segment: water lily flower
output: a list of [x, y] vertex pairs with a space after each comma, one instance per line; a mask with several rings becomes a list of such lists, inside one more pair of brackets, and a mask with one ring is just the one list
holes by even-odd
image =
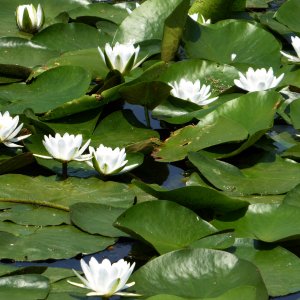
[[190, 101], [203, 106], [213, 102], [214, 101], [218, 99], [218, 97], [210, 98], [211, 94], [210, 89], [211, 89], [210, 85], [206, 85], [204, 84], [201, 86], [200, 80], [196, 80], [194, 83], [191, 81], [181, 78], [178, 84], [176, 81], [167, 83], [173, 88], [170, 93], [175, 97]]
[[141, 60], [137, 62], [137, 58], [140, 50], [140, 46], [134, 47], [133, 43], [125, 44], [121, 44], [117, 42], [113, 47], [108, 43], [105, 44], [104, 53], [99, 46], [98, 48], [99, 54], [110, 70], [118, 70], [120, 73], [125, 74], [139, 66], [147, 57], [146, 57]]
[[232, 53], [231, 56], [231, 61], [234, 61], [237, 56], [237, 54], [236, 53]]
[[134, 164], [127, 166], [125, 165], [127, 164], [125, 148], [120, 149], [119, 147], [112, 149], [101, 144], [96, 150], [92, 147], [89, 147], [92, 156], [92, 161], [87, 161], [88, 165], [95, 168], [95, 170], [101, 174], [106, 175], [111, 175], [123, 173], [135, 168], [139, 164]]
[[17, 25], [20, 31], [26, 32], [29, 33], [35, 33], [39, 31], [42, 27], [44, 22], [44, 13], [42, 8], [40, 4], [38, 4], [37, 9], [31, 4], [26, 4], [28, 5], [21, 5], [17, 7], [16, 12], [16, 19]]
[[0, 111], [0, 143], [2, 143], [8, 147], [24, 147], [22, 146], [14, 143], [20, 141], [30, 136], [31, 134], [16, 137], [21, 130], [23, 126], [23, 123], [18, 126], [19, 118], [19, 116], [15, 116], [14, 118], [11, 117], [8, 111], [6, 111], [3, 115]]
[[255, 70], [254, 69], [250, 67], [246, 72], [246, 76], [240, 72], [239, 73], [240, 78], [234, 80], [235, 85], [242, 89], [243, 89], [250, 92], [257, 91], [261, 91], [270, 89], [276, 87], [283, 78], [284, 77], [284, 73], [281, 74], [278, 78], [274, 76], [273, 70], [271, 66], [268, 71], [264, 68]]
[[[200, 18], [199, 23], [201, 23], [203, 25], [211, 24], [211, 20], [209, 19], [206, 20], [202, 14], [200, 14]], [[189, 15], [194, 21], [198, 22], [199, 16], [199, 14], [198, 13], [194, 13], [196, 14]]]
[[291, 36], [292, 44], [292, 45], [297, 55], [297, 57], [286, 53], [282, 51], [280, 51], [282, 55], [283, 55], [288, 58], [289, 61], [294, 62], [300, 62], [300, 38], [297, 36], [293, 36], [292, 38]]
[[71, 284], [79, 287], [88, 289], [93, 291], [87, 294], [87, 296], [98, 296], [109, 297], [113, 295], [128, 296], [139, 296], [136, 294], [124, 292], [119, 292], [130, 287], [136, 283], [134, 282], [128, 283], [126, 284], [135, 266], [135, 262], [131, 265], [122, 259], [112, 264], [108, 259], [104, 259], [101, 263], [98, 263], [96, 259], [92, 256], [88, 265], [82, 258], [80, 262], [85, 278], [73, 270], [75, 274], [83, 283], [78, 283], [67, 281]]
[[[130, 15], [132, 12], [132, 10], [128, 8], [126, 8], [127, 11]], [[141, 5], [140, 4], [136, 2], [135, 4], [135, 8], [137, 8]]]
[[48, 152], [51, 156], [40, 155], [38, 154], [34, 154], [35, 156], [47, 159], [54, 159], [63, 163], [66, 163], [73, 160], [78, 161], [85, 161], [92, 158], [90, 154], [83, 155], [83, 153], [87, 148], [91, 140], [88, 140], [81, 148], [82, 140], [82, 134], [75, 135], [77, 136], [67, 133], [62, 136], [57, 132], [53, 138], [50, 134], [48, 138], [48, 136], [44, 136], [43, 144]]

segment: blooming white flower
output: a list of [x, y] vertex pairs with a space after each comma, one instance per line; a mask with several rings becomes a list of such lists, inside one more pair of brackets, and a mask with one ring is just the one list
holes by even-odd
[[274, 76], [273, 70], [271, 66], [268, 71], [264, 68], [255, 70], [254, 69], [250, 67], [247, 71], [245, 77], [240, 71], [239, 74], [240, 78], [234, 80], [235, 85], [242, 89], [243, 89], [250, 92], [257, 91], [261, 91], [270, 89], [276, 87], [283, 78], [284, 77], [284, 73], [281, 74], [278, 78]]
[[73, 270], [76, 275], [83, 283], [77, 283], [69, 281], [68, 282], [73, 285], [83, 288], [89, 289], [93, 291], [88, 293], [87, 296], [100, 296], [109, 297], [113, 295], [128, 296], [138, 296], [135, 294], [120, 291], [128, 288], [136, 284], [133, 282], [126, 284], [135, 266], [135, 262], [131, 265], [122, 259], [115, 263], [111, 264], [109, 260], [105, 259], [99, 264], [96, 259], [92, 256], [88, 265], [82, 258], [80, 262], [85, 278]]
[[[127, 11], [130, 15], [132, 12], [132, 10], [128, 8], [126, 8]], [[135, 4], [135, 8], [137, 8], [141, 5], [140, 4], [136, 2]]]
[[[200, 14], [200, 18], [199, 23], [201, 23], [203, 25], [211, 24], [211, 20], [209, 19], [206, 20], [202, 14]], [[189, 15], [194, 21], [198, 22], [199, 16], [199, 14], [198, 13], [194, 13], [196, 14]]]
[[96, 150], [92, 147], [88, 147], [92, 156], [92, 161], [87, 161], [88, 165], [95, 168], [95, 170], [101, 174], [106, 175], [110, 175], [123, 173], [135, 168], [139, 164], [133, 164], [125, 167], [126, 163], [127, 164], [125, 148], [120, 149], [119, 147], [112, 149], [101, 144]]
[[191, 81], [181, 78], [178, 84], [176, 81], [167, 83], [173, 88], [170, 92], [173, 96], [186, 100], [193, 102], [199, 105], [206, 105], [218, 99], [218, 97], [210, 98], [211, 94], [210, 89], [210, 85], [206, 85], [204, 84], [201, 86], [200, 80], [196, 80], [194, 83]]
[[83, 153], [87, 148], [91, 140], [88, 140], [81, 148], [82, 140], [82, 134], [74, 135], [66, 133], [62, 136], [56, 132], [55, 137], [49, 136], [44, 136], [43, 144], [51, 156], [40, 155], [38, 154], [34, 154], [35, 156], [47, 159], [54, 159], [63, 163], [68, 162], [73, 160], [80, 161], [85, 161], [92, 158], [90, 154], [83, 155]]
[[140, 50], [140, 46], [134, 47], [133, 43], [125, 44], [121, 44], [117, 42], [113, 47], [108, 43], [106, 43], [103, 53], [100, 47], [98, 47], [99, 54], [110, 70], [118, 70], [120, 73], [125, 74], [139, 66], [147, 57], [144, 58], [137, 63], [137, 58]]
[[289, 61], [294, 62], [300, 62], [300, 38], [297, 36], [293, 36], [292, 38], [291, 36], [292, 44], [292, 45], [297, 55], [297, 57], [286, 53], [282, 51], [280, 51], [282, 55], [283, 55], [288, 58]]
[[34, 33], [40, 30], [43, 25], [44, 21], [44, 13], [42, 8], [40, 4], [38, 4], [37, 10], [32, 4], [28, 4], [26, 5], [21, 5], [17, 7], [16, 12], [16, 17], [17, 25], [20, 31], [31, 33]]
[[30, 136], [31, 134], [16, 137], [18, 133], [19, 133], [23, 126], [23, 124], [18, 125], [19, 120], [19, 116], [15, 116], [14, 118], [11, 117], [8, 111], [7, 111], [2, 115], [1, 111], [0, 114], [0, 142], [9, 147], [24, 147], [22, 146], [14, 143], [22, 140]]
[[231, 56], [231, 61], [234, 61], [237, 56], [237, 54], [236, 53], [232, 53]]

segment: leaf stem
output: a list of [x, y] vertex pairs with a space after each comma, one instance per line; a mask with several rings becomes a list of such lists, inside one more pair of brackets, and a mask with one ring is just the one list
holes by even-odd
[[64, 180], [68, 178], [67, 169], [67, 162], [62, 162], [62, 179]]
[[62, 210], [68, 212], [70, 211], [69, 207], [58, 204], [53, 203], [45, 201], [34, 200], [24, 199], [16, 199], [4, 198], [0, 198], [0, 202], [18, 203], [25, 204], [29, 204], [34, 205], [47, 207]]
[[150, 128], [151, 128], [150, 118], [149, 114], [149, 110], [145, 105], [144, 110], [146, 122], [147, 127]]

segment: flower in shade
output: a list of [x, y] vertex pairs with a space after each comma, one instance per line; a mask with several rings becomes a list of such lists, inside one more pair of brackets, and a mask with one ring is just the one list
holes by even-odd
[[206, 105], [218, 99], [218, 97], [210, 98], [211, 94], [210, 89], [211, 89], [210, 85], [204, 85], [206, 84], [201, 85], [200, 80], [196, 80], [194, 83], [190, 81], [183, 78], [178, 82], [176, 81], [167, 83], [173, 88], [170, 93], [174, 96], [178, 98], [179, 98], [193, 102], [199, 105]]
[[18, 125], [19, 120], [19, 116], [11, 117], [8, 111], [6, 111], [3, 115], [0, 111], [0, 142], [9, 147], [24, 147], [22, 146], [14, 143], [20, 141], [30, 136], [30, 134], [17, 137], [16, 137], [21, 130], [23, 126], [23, 124]]
[[289, 61], [294, 62], [300, 62], [300, 38], [297, 36], [293, 36], [292, 38], [291, 36], [292, 44], [292, 45], [297, 55], [297, 57], [286, 53], [282, 51], [280, 51], [282, 55], [283, 55], [288, 58]]
[[[132, 10], [128, 8], [126, 8], [127, 11], [130, 15], [132, 12]], [[136, 2], [135, 4], [135, 8], [137, 8], [141, 5], [140, 4]]]
[[119, 147], [112, 149], [101, 144], [96, 150], [92, 147], [89, 147], [92, 156], [92, 160], [87, 162], [87, 164], [95, 168], [98, 173], [105, 175], [111, 175], [123, 173], [135, 168], [139, 164], [134, 164], [127, 166], [125, 165], [127, 164], [125, 148], [120, 149]]
[[44, 136], [43, 144], [48, 152], [51, 156], [40, 155], [38, 154], [34, 154], [35, 156], [47, 159], [54, 159], [63, 163], [68, 162], [73, 160], [80, 161], [85, 161], [92, 158], [90, 154], [83, 155], [83, 153], [87, 148], [91, 140], [88, 140], [81, 148], [82, 140], [82, 134], [74, 135], [66, 133], [62, 136], [57, 132], [53, 138], [50, 134], [48, 138], [48, 136]]
[[40, 4], [38, 4], [37, 9], [31, 4], [26, 4], [28, 5], [21, 5], [17, 7], [16, 12], [16, 19], [17, 25], [20, 31], [26, 32], [29, 33], [33, 33], [37, 32], [42, 28], [44, 21], [44, 13], [42, 8]]
[[211, 20], [209, 19], [206, 20], [202, 14], [200, 14], [200, 20], [199, 18], [199, 14], [197, 13], [196, 13], [194, 14], [189, 15], [193, 20], [202, 24], [203, 25], [211, 24]]
[[106, 64], [107, 67], [111, 70], [118, 70], [120, 73], [125, 74], [139, 66], [147, 57], [146, 57], [141, 60], [137, 62], [137, 58], [140, 50], [140, 46], [135, 47], [132, 43], [126, 44], [121, 44], [117, 42], [114, 47], [107, 43], [104, 48], [104, 53], [99, 46], [98, 50], [101, 57]]
[[276, 87], [283, 78], [284, 77], [284, 73], [281, 74], [278, 78], [274, 76], [273, 69], [270, 67], [268, 71], [264, 68], [255, 70], [251, 67], [247, 69], [246, 75], [245, 75], [240, 72], [239, 73], [240, 78], [234, 80], [235, 85], [242, 89], [243, 89], [250, 92], [257, 91], [261, 91], [270, 89]]
[[130, 287], [134, 285], [136, 282], [126, 283], [128, 280], [135, 266], [135, 262], [131, 265], [122, 259], [117, 262], [112, 264], [108, 259], [104, 259], [101, 263], [98, 263], [96, 259], [92, 256], [88, 265], [82, 258], [80, 262], [85, 278], [73, 270], [75, 274], [83, 283], [78, 283], [67, 281], [71, 284], [79, 287], [88, 289], [93, 291], [87, 294], [87, 296], [100, 296], [109, 297], [113, 295], [128, 296], [138, 296], [135, 294], [124, 292], [119, 292]]

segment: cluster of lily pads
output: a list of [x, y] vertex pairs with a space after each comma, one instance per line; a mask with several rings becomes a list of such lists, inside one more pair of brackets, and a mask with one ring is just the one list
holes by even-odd
[[[274, 1], [264, 0], [167, 0], [148, 0], [139, 2], [109, 3], [86, 0], [45, 0], [28, 2], [24, 0], [2, 0], [0, 14], [0, 211], [0, 299], [87, 299], [92, 296], [104, 298], [130, 296], [135, 299], [164, 300], [196, 299], [201, 300], [261, 300], [300, 292], [300, 262], [299, 258], [300, 214], [300, 142], [299, 138], [300, 120], [300, 36], [300, 4], [298, 0], [288, 0], [272, 11]], [[79, 255], [81, 271], [41, 266], [40, 261], [68, 259]], [[125, 242], [135, 242], [129, 256], [108, 257]], [[31, 262], [30, 267], [7, 264], [8, 261]], [[87, 264], [85, 254], [94, 255]]]

